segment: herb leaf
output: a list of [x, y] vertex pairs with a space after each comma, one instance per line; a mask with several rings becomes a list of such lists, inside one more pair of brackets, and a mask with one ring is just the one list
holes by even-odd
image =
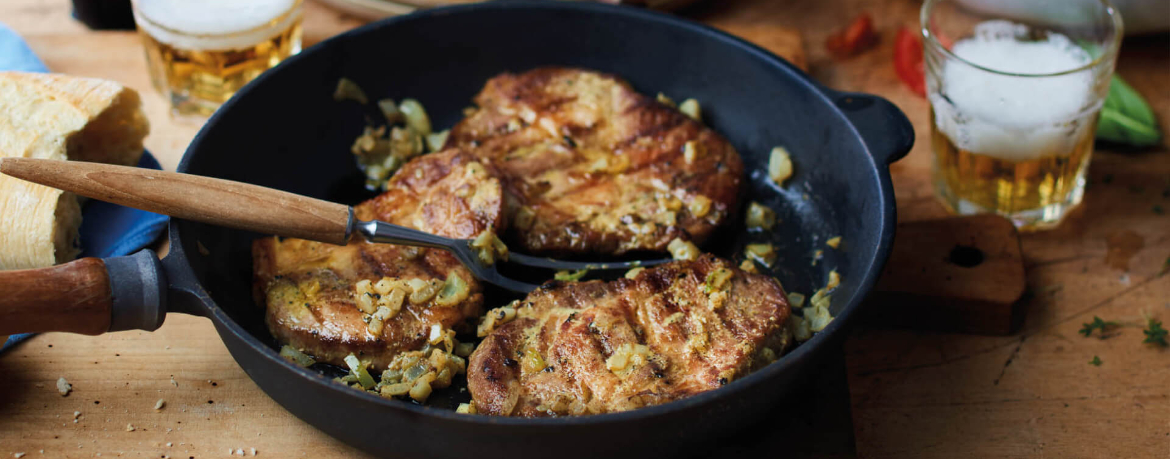
[[1147, 319], [1147, 329], [1143, 330], [1143, 332], [1146, 336], [1142, 343], [1157, 344], [1162, 346], [1166, 346], [1170, 345], [1167, 341], [1167, 334], [1170, 333], [1167, 329], [1163, 328], [1161, 320], [1151, 319]]
[[1107, 322], [1105, 321], [1094, 315], [1093, 321], [1088, 323], [1083, 323], [1083, 328], [1078, 331], [1086, 337], [1091, 335], [1093, 330], [1099, 330], [1102, 339], [1105, 339], [1105, 332], [1109, 329], [1120, 325], [1116, 322], [1111, 321]]
[[1118, 75], [1113, 75], [1107, 97], [1100, 112], [1096, 137], [1098, 139], [1139, 147], [1156, 145], [1161, 139], [1154, 113], [1144, 98]]
[[1103, 363], [1098, 356], [1095, 355], [1091, 361], [1089, 361], [1089, 364], [1093, 365], [1098, 367]]

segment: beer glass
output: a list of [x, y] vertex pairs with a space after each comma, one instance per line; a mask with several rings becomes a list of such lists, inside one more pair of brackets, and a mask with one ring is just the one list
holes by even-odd
[[932, 178], [938, 198], [953, 214], [997, 213], [1006, 217], [1023, 230], [1053, 228], [1082, 200], [1098, 114], [1106, 95], [1122, 35], [1122, 21], [1115, 9], [1104, 0], [926, 0], [921, 12], [925, 75], [931, 111]]
[[202, 118], [210, 115], [246, 83], [289, 56], [300, 51], [302, 38], [302, 0], [132, 0], [134, 18], [146, 49], [146, 58], [154, 87], [170, 100], [173, 116]]

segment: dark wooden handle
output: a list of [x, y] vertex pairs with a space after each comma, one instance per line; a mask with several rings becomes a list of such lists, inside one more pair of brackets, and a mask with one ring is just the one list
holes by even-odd
[[33, 332], [59, 331], [93, 335], [105, 333], [110, 327], [112, 302], [111, 287], [106, 267], [103, 261], [97, 258], [84, 258], [72, 262], [48, 268], [10, 271], [0, 271], [0, 335]]
[[351, 213], [347, 206], [259, 186], [208, 177], [147, 169], [91, 163], [22, 158], [0, 158], [0, 172], [18, 178], [100, 200], [171, 216], [215, 225], [344, 245]]

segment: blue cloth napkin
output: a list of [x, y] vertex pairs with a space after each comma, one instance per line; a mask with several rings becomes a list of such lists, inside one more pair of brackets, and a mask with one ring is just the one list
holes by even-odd
[[[141, 249], [157, 239], [167, 226], [169, 217], [95, 200], [88, 200], [82, 211], [83, 221], [80, 229], [81, 257], [106, 257], [126, 255]], [[33, 72], [48, 72], [43, 63], [27, 45], [22, 38], [0, 22], [0, 70], [9, 70]], [[162, 169], [156, 159], [148, 152], [144, 153], [137, 167], [156, 169]], [[11, 335], [0, 349], [1, 353], [17, 343], [27, 338], [32, 334]]]

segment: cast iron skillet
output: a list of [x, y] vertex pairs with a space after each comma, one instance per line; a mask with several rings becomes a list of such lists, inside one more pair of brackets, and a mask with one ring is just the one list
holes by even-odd
[[[653, 457], [684, 452], [763, 415], [810, 371], [843, 334], [865, 294], [871, 289], [890, 251], [896, 210], [887, 165], [907, 153], [913, 142], [913, 129], [900, 111], [880, 97], [828, 90], [788, 63], [751, 44], [699, 24], [649, 11], [584, 2], [494, 2], [428, 10], [371, 24], [320, 43], [254, 80], [215, 114], [190, 145], [178, 171], [252, 183], [350, 204], [363, 200], [362, 179], [347, 148], [364, 126], [362, 111], [330, 97], [340, 76], [355, 80], [373, 99], [414, 97], [423, 102], [437, 127], [452, 126], [486, 80], [497, 73], [550, 65], [578, 66], [617, 74], [648, 95], [661, 91], [680, 100], [692, 96], [701, 102], [706, 123], [728, 138], [743, 156], [749, 176], [745, 201], [756, 200], [776, 209], [780, 222], [770, 234], [752, 234], [740, 228], [725, 229], [707, 250], [738, 259], [746, 242], [771, 241], [780, 253], [776, 275], [788, 290], [810, 294], [824, 284], [828, 271], [836, 268], [844, 280], [831, 299], [834, 320], [825, 330], [773, 364], [717, 390], [672, 403], [623, 413], [574, 418], [522, 419], [459, 415], [443, 405], [469, 397], [454, 390], [430, 406], [380, 398], [340, 386], [314, 369], [303, 369], [283, 360], [263, 323], [263, 310], [252, 301], [250, 242], [259, 235], [175, 219], [170, 226], [171, 252], [159, 265], [148, 253], [106, 260], [114, 295], [113, 329], [157, 329], [165, 310], [209, 317], [238, 363], [263, 390], [293, 414], [353, 446], [383, 456], [512, 458], [516, 456], [601, 457]], [[781, 144], [793, 155], [797, 174], [781, 189], [766, 177], [768, 152]], [[839, 251], [825, 248], [825, 239], [843, 236]], [[823, 248], [824, 258], [813, 264], [813, 254]]]

